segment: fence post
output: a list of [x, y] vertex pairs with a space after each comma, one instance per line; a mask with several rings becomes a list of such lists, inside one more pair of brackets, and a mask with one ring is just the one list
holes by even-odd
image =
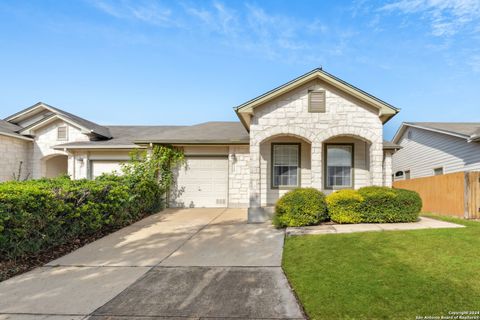
[[464, 218], [467, 219], [469, 218], [470, 206], [470, 175], [468, 171], [465, 171], [464, 174]]

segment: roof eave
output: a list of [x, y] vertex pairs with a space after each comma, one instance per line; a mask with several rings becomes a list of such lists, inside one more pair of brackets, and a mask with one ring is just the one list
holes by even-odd
[[62, 145], [58, 145], [53, 147], [53, 149], [57, 150], [70, 149], [118, 149], [141, 149], [146, 148], [146, 146], [134, 145], [112, 145], [108, 146], [104, 145], [86, 145], [82, 146]]
[[34, 139], [29, 137], [14, 133], [12, 133], [0, 132], [0, 135], [11, 137], [27, 141], [34, 141]]
[[[456, 137], [464, 139], [468, 141], [469, 142], [475, 140], [471, 140], [471, 136], [466, 135], [444, 130], [437, 129], [423, 126], [414, 124], [415, 123], [410, 123], [404, 122], [400, 128], [397, 131], [392, 141], [395, 143], [398, 143], [398, 139], [400, 139], [404, 132], [406, 126], [411, 127], [439, 133]], [[477, 138], [480, 139], [480, 137]]]
[[250, 141], [242, 141], [234, 140], [236, 141], [214, 140], [169, 140], [161, 139], [159, 140], [152, 139], [148, 140], [135, 140], [134, 143], [139, 144], [160, 144], [193, 145], [200, 145], [198, 144], [207, 145], [248, 145]]

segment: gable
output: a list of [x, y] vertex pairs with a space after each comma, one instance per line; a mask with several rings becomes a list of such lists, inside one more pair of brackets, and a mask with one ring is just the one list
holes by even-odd
[[62, 110], [56, 108], [44, 103], [40, 102], [32, 106], [12, 115], [4, 120], [17, 124], [23, 127], [21, 133], [26, 134], [30, 129], [42, 124], [44, 122], [50, 121], [52, 117], [54, 117], [70, 123], [79, 127], [83, 130], [85, 134], [90, 134], [102, 139], [110, 139], [112, 137], [107, 127], [102, 126]]
[[[371, 106], [318, 79], [314, 79], [297, 88], [283, 94], [255, 108], [253, 112], [250, 116], [251, 125], [261, 124], [262, 125], [269, 124], [286, 126], [296, 124], [309, 127], [314, 124], [328, 126], [334, 122], [340, 124], [345, 124], [349, 123], [353, 125], [375, 127], [381, 128], [381, 123], [378, 113], [378, 109]], [[324, 92], [325, 98], [325, 109], [320, 112], [312, 111], [309, 101], [312, 92]]]
[[[35, 137], [36, 141], [43, 144], [48, 144], [49, 147], [62, 143], [70, 142], [75, 141], [89, 141], [89, 137], [85, 134], [84, 134], [80, 128], [76, 126], [66, 122], [59, 119], [55, 119], [55, 120], [44, 124], [36, 129], [32, 132]], [[65, 128], [66, 135], [65, 139], [58, 139], [58, 127]]]
[[301, 87], [310, 82], [315, 81], [322, 82], [325, 86], [329, 86], [339, 92], [361, 102], [361, 104], [368, 106], [377, 110], [378, 116], [383, 124], [399, 112], [399, 110], [391, 105], [326, 72], [321, 69], [315, 69], [299, 77], [262, 95], [251, 100], [235, 108], [237, 115], [248, 130], [250, 126], [251, 116], [255, 113], [255, 109]]

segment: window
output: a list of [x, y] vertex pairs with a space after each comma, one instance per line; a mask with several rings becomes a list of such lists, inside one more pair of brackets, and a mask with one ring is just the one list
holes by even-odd
[[299, 178], [300, 148], [300, 144], [272, 144], [272, 187], [276, 188], [281, 187], [299, 187]]
[[408, 180], [410, 179], [410, 170], [406, 170], [405, 173], [405, 179]]
[[434, 168], [433, 171], [434, 169], [434, 174], [435, 176], [439, 175], [443, 175], [443, 167], [438, 167], [440, 168]]
[[335, 145], [326, 145], [326, 189], [339, 188], [344, 188], [353, 187], [353, 145]]
[[57, 140], [67, 140], [67, 128], [66, 126], [62, 126], [57, 128]]
[[398, 178], [400, 178], [404, 176], [404, 172], [402, 171], [398, 171], [395, 173], [395, 177]]
[[309, 94], [309, 103], [308, 108], [309, 112], [316, 113], [324, 113], [326, 110], [325, 91], [321, 90], [317, 90], [319, 91], [310, 91]]

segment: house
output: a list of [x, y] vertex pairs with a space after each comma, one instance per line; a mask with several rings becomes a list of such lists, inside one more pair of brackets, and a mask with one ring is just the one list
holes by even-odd
[[410, 179], [463, 171], [467, 171], [480, 170], [480, 123], [460, 123], [438, 122], [406, 122], [401, 125], [394, 137], [393, 142], [401, 146], [401, 150], [395, 153], [393, 157], [393, 171], [396, 180]]
[[209, 122], [191, 126], [103, 126], [43, 103], [38, 103], [6, 118], [0, 125], [1, 166], [0, 180], [10, 179], [22, 161], [24, 177], [28, 172], [32, 178], [52, 177], [66, 172], [74, 179], [95, 177], [105, 172], [119, 169], [121, 163], [129, 159], [129, 152], [134, 149], [148, 149], [157, 144], [169, 144], [183, 148], [187, 161], [186, 166], [178, 169], [175, 185], [169, 198], [170, 206], [205, 207], [249, 207], [249, 222], [264, 221], [271, 213], [271, 208], [282, 194], [295, 187], [314, 187], [327, 192], [344, 188], [358, 188], [371, 185], [391, 185], [391, 168], [392, 154], [399, 149], [397, 145], [383, 141], [383, 125], [400, 111], [395, 107], [320, 69], [315, 69], [233, 109], [241, 122]]

